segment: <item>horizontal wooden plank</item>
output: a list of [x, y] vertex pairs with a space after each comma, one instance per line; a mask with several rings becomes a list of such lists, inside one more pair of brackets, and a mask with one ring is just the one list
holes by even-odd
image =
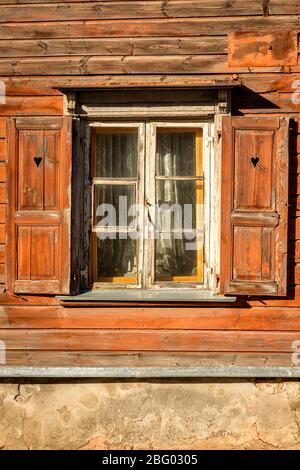
[[6, 278], [5, 275], [5, 266], [4, 264], [0, 264], [0, 283], [5, 283]]
[[6, 182], [6, 167], [5, 162], [0, 162], [0, 182]]
[[41, 351], [9, 350], [6, 354], [6, 365], [11, 366], [29, 366], [70, 367], [74, 366], [105, 367], [183, 367], [204, 366], [237, 365], [260, 366], [264, 365], [271, 366], [279, 366], [292, 367], [292, 358], [290, 353], [226, 353], [196, 352], [192, 353], [188, 352], [181, 353], [157, 352], [146, 353], [141, 351], [135, 352], [114, 352], [108, 353], [84, 351]]
[[36, 306], [43, 306], [60, 305], [60, 301], [52, 296], [35, 295], [19, 294], [12, 293], [7, 291], [4, 293], [0, 292], [0, 305], [22, 305], [27, 306], [25, 305]]
[[277, 31], [273, 32], [264, 32], [250, 31], [230, 32], [228, 36], [228, 61], [230, 66], [246, 66], [250, 67], [255, 66], [277, 66], [281, 65], [292, 66], [297, 65], [298, 53], [298, 33], [295, 31]]
[[[281, 0], [268, 0], [267, 4], [263, 5], [255, 0], [247, 9], [247, 13], [256, 14], [256, 10], [258, 15], [265, 14], [298, 14], [299, 12], [298, 0], [289, 0], [288, 2], [284, 2]], [[221, 10], [221, 11], [226, 10], [224, 14], [228, 11], [232, 16], [234, 11], [238, 11], [246, 8], [246, 6], [242, 0], [234, 0], [227, 4], [220, 0], [197, 0], [195, 2], [200, 9], [201, 5], [203, 8]], [[45, 3], [48, 4], [55, 3], [59, 4], [81, 2], [79, 3], [89, 2], [92, 0], [68, 0], [66, 3], [66, 0], [0, 0], [0, 5], [8, 5], [37, 4], [35, 3], [41, 4]], [[117, 0], [102, 0], [102, 2], [115, 4]], [[131, 0], [131, 3], [145, 3], [138, 0]], [[169, 3], [174, 4], [174, 0]], [[154, 1], [155, 0], [150, 0], [149, 3]]]
[[[287, 2], [282, 2], [282, 0], [270, 0], [264, 4], [258, 0], [253, 1], [250, 5], [245, 4], [242, 0], [234, 0], [226, 4], [221, 0], [197, 0], [192, 2], [194, 6], [190, 5], [191, 12], [189, 16], [194, 16], [194, 12], [196, 7], [199, 16], [211, 15], [216, 16], [220, 16], [244, 14], [258, 15], [291, 14], [299, 14], [299, 6], [297, 0], [290, 0]], [[0, 5], [49, 4], [53, 3], [60, 4], [61, 9], [67, 9], [65, 4], [84, 3], [88, 3], [92, 0], [70, 0], [67, 3], [66, 0], [0, 0]], [[179, 15], [179, 4], [182, 4], [182, 9], [185, 6], [183, 1], [170, 0], [160, 12], [166, 12], [170, 16], [174, 15], [173, 10]], [[107, 5], [111, 4], [111, 9], [120, 3], [125, 10], [126, 3], [132, 8], [135, 4], [146, 4], [138, 0], [131, 0], [130, 2], [116, 2], [116, 0], [101, 0]], [[182, 16], [188, 14], [183, 10]], [[151, 0], [149, 3], [155, 3], [155, 0]], [[101, 2], [92, 2], [99, 4]], [[68, 10], [66, 14], [70, 12]]]
[[0, 183], [0, 204], [6, 203], [6, 187], [5, 183]]
[[[92, 56], [66, 57], [44, 58], [41, 62], [40, 58], [15, 58], [14, 62], [9, 59], [2, 59], [0, 62], [0, 74], [4, 76], [17, 75], [67, 75], [106, 74], [120, 74], [141, 73], [145, 74], [162, 73], [230, 73], [246, 72], [249, 67], [228, 67], [226, 55], [206, 55], [156, 56], [116, 56], [104, 57]], [[282, 67], [270, 67], [266, 68], [258, 67], [257, 71], [262, 72], [267, 71], [280, 72], [284, 71]], [[284, 103], [288, 105], [288, 109], [295, 110], [295, 106], [289, 97], [283, 98], [278, 94], [278, 100], [285, 100]], [[242, 106], [247, 108], [247, 104], [242, 103]], [[274, 106], [278, 111], [278, 106]], [[263, 102], [267, 103], [266, 98]], [[253, 67], [253, 71], [257, 70]]]
[[52, 87], [57, 87], [64, 88], [68, 87], [77, 88], [111, 88], [111, 89], [123, 87], [144, 87], [148, 86], [153, 87], [176, 87], [187, 86], [191, 87], [212, 86], [225, 86], [229, 84], [234, 84], [238, 82], [237, 77], [233, 75], [212, 75], [206, 74], [205, 76], [197, 74], [193, 75], [105, 75], [97, 76], [93, 75], [85, 76], [42, 76], [24, 77], [20, 76], [16, 77], [0, 77], [0, 80], [4, 80], [6, 85], [6, 91], [8, 96], [28, 96], [61, 94], [62, 93]]
[[39, 97], [35, 96], [33, 97], [27, 96], [29, 97], [7, 97], [5, 105], [0, 105], [0, 113], [4, 113], [8, 116], [10, 115], [14, 116], [21, 115], [34, 115], [38, 116], [47, 115], [63, 115], [63, 96], [49, 96]]
[[249, 92], [265, 93], [272, 92], [293, 93], [298, 90], [296, 80], [300, 80], [298, 74], [285, 74], [279, 75], [271, 73], [261, 75], [257, 74], [240, 74], [239, 77], [245, 87], [248, 88]]
[[[0, 0], [0, 5], [13, 5], [22, 4], [49, 3], [49, 4], [54, 3], [61, 4], [66, 3], [66, 0]], [[84, 2], [88, 2], [92, 0], [68, 0], [68, 3], [76, 3], [79, 1]], [[106, 2], [112, 1], [116, 1], [114, 0], [101, 0], [104, 1], [108, 1]], [[132, 0], [132, 1], [136, 1], [135, 0]], [[136, 0], [137, 1], [139, 1], [140, 0]]]
[[293, 286], [289, 286], [289, 292], [287, 297], [266, 298], [260, 297], [262, 296], [254, 297], [250, 298], [247, 302], [249, 306], [256, 307], [261, 307], [266, 308], [270, 307], [275, 308], [279, 307], [283, 308], [294, 307], [300, 307], [300, 286], [291, 285]]
[[6, 220], [6, 204], [0, 204], [0, 224], [4, 224]]
[[[4, 139], [0, 139], [0, 161], [5, 161], [6, 159], [6, 141]], [[1, 104], [0, 107], [1, 109]]]
[[118, 38], [80, 39], [71, 39], [15, 40], [0, 40], [0, 57], [35, 57], [40, 56], [45, 57], [49, 56], [92, 55], [101, 56], [126, 55], [130, 56], [149, 55], [176, 55], [223, 54], [227, 53], [227, 36], [201, 36], [203, 37], [187, 38], [124, 38], [121, 42]]
[[0, 244], [4, 244], [5, 242], [5, 234], [6, 236], [5, 228], [5, 224], [0, 224]]
[[53, 21], [35, 22], [33, 29], [31, 22], [15, 22], [0, 24], [0, 39], [24, 39], [67, 38], [134, 37], [171, 37], [211, 35], [224, 35], [231, 31], [264, 30], [264, 31], [271, 30], [282, 29], [286, 30], [299, 29], [299, 21], [298, 16], [277, 15], [279, 16], [268, 16], [262, 17], [258, 16], [219, 18], [215, 17], [186, 19], [149, 19], [148, 21], [142, 20], [101, 20], [95, 21], [91, 20], [73, 21]]
[[[258, 0], [253, 0], [248, 4], [240, 0], [234, 0], [224, 6], [224, 0], [212, 0], [208, 1], [190, 0], [170, 0], [166, 2], [162, 2], [159, 0], [146, 1], [116, 1], [112, 2], [102, 1], [78, 2], [75, 7], [69, 2], [62, 3], [59, 8], [48, 3], [32, 4], [29, 10], [26, 5], [7, 5], [1, 15], [1, 22], [19, 21], [23, 22], [28, 15], [31, 21], [77, 20], [84, 18], [87, 20], [100, 19], [113, 19], [160, 18], [218, 16], [255, 15], [262, 15], [264, 12], [262, 1]], [[281, 8], [282, 13], [293, 13], [298, 14], [295, 5], [294, 8], [285, 9]], [[275, 6], [271, 9], [275, 10]]]
[[135, 351], [139, 350], [148, 351], [190, 351], [263, 352], [293, 352], [292, 342], [300, 339], [300, 331], [287, 332], [227, 331], [211, 331], [203, 330], [199, 331], [187, 330], [182, 331], [166, 330], [88, 330], [66, 330], [62, 329], [56, 330], [49, 329], [41, 330], [36, 329], [30, 330], [18, 330], [0, 329], [0, 338], [5, 342], [7, 350], [63, 350], [112, 351]]
[[300, 284], [300, 264], [294, 264], [296, 265], [291, 264], [290, 267], [290, 276], [294, 279], [294, 283], [298, 285]]
[[1, 144], [1, 139], [5, 138], [6, 134], [6, 118], [4, 117], [0, 117], [0, 142]]
[[274, 92], [257, 94], [256, 92], [242, 93], [235, 92], [233, 96], [233, 104], [234, 112], [238, 113], [247, 114], [255, 113], [256, 114], [290, 113], [299, 112], [300, 108], [300, 103], [293, 101], [293, 93], [284, 93]]
[[1, 245], [0, 243], [0, 264], [4, 264], [5, 262], [5, 245]]
[[234, 83], [240, 80], [250, 93], [267, 93], [271, 92], [290, 93], [294, 93], [296, 89], [295, 81], [300, 77], [296, 74], [267, 73], [261, 74], [251, 72], [251, 74], [242, 73], [237, 76], [231, 73], [214, 75], [205, 73], [206, 74], [180, 75], [175, 74], [137, 75], [104, 75], [98, 76], [92, 75], [88, 76], [59, 76], [5, 77], [1, 76], [0, 80], [4, 80], [6, 84], [6, 91], [8, 96], [25, 95], [48, 95], [59, 94], [61, 93], [51, 87], [95, 88], [96, 87], [110, 88], [127, 87], [138, 87], [189, 86], [193, 87], [225, 84]]
[[300, 312], [298, 308], [234, 308], [211, 307], [153, 307], [149, 308], [143, 307], [100, 307], [92, 308], [86, 307], [74, 308], [52, 307], [17, 306], [13, 307], [0, 307], [0, 328], [13, 328], [24, 329], [36, 328], [47, 329], [51, 328], [94, 329], [170, 329], [179, 330], [237, 330], [250, 331], [254, 330], [273, 331], [300, 331]]

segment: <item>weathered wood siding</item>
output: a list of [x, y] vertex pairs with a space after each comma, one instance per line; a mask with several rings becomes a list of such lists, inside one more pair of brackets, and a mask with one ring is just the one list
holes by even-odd
[[[200, 83], [212, 83], [216, 80], [242, 80], [243, 88], [233, 93], [233, 113], [239, 115], [287, 116], [291, 118], [293, 127], [290, 156], [289, 297], [280, 299], [253, 298], [241, 301], [234, 307], [189, 307], [116, 305], [79, 308], [63, 308], [55, 298], [39, 296], [10, 296], [5, 293], [0, 294], [0, 338], [8, 343], [8, 364], [91, 365], [127, 365], [225, 363], [291, 365], [292, 341], [300, 339], [300, 101], [295, 95], [296, 87], [295, 80], [300, 80], [300, 64], [288, 65], [256, 67], [228, 64], [228, 44], [227, 33], [237, 31], [253, 31], [271, 33], [281, 30], [300, 32], [300, 1], [262, 0], [246, 1], [196, 0], [105, 1], [49, 0], [0, 0], [0, 79], [6, 83], [6, 104], [0, 104], [0, 209], [0, 280], [2, 293], [5, 288], [5, 157], [5, 116], [63, 116], [63, 97], [57, 88], [62, 87], [196, 86]], [[148, 355], [151, 350], [160, 351], [160, 355]], [[119, 351], [127, 352], [120, 362]], [[135, 351], [149, 351], [138, 355]]]

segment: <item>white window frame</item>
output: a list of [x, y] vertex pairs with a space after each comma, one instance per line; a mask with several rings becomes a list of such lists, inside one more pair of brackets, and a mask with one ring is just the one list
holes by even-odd
[[[133, 122], [107, 121], [103, 122], [95, 121], [89, 123], [90, 128], [137, 128], [139, 133], [139, 151], [137, 197], [137, 202], [144, 206], [144, 200], [155, 202], [155, 188], [153, 184], [155, 172], [155, 154], [156, 132], [157, 128], [189, 128], [202, 129], [203, 134], [202, 145], [204, 184], [204, 250], [203, 283], [199, 284], [192, 282], [185, 283], [175, 282], [154, 282], [154, 245], [155, 241], [148, 233], [152, 230], [148, 215], [148, 209], [144, 209], [138, 220], [138, 230], [148, 234], [142, 239], [138, 239], [138, 282], [129, 284], [102, 282], [93, 283], [93, 290], [104, 289], [135, 289], [151, 291], [180, 290], [195, 288], [200, 291], [212, 293], [215, 289], [216, 255], [217, 251], [216, 246], [219, 242], [216, 214], [219, 208], [211, 207], [215, 200], [216, 192], [216, 184], [218, 187], [218, 178], [216, 178], [213, 141], [214, 125], [210, 120], [204, 118], [196, 121], [187, 119], [178, 121], [158, 120]], [[100, 229], [102, 231], [114, 231], [114, 227]], [[110, 179], [102, 180], [102, 184], [109, 184]], [[115, 231], [122, 231], [121, 227]], [[92, 183], [92, 194], [94, 193]]]

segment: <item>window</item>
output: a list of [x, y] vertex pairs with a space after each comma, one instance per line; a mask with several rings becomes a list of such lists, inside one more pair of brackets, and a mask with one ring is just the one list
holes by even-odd
[[121, 297], [112, 290], [122, 291], [122, 297], [190, 300], [208, 299], [208, 294], [243, 295], [287, 295], [287, 235], [288, 217], [289, 119], [282, 117], [244, 117], [220, 116], [224, 110], [223, 92], [217, 96], [212, 92], [194, 90], [180, 96], [180, 105], [177, 91], [156, 94], [146, 91], [142, 96], [120, 92], [112, 96], [105, 91], [98, 94], [79, 94], [78, 117], [28, 117], [8, 118], [7, 149], [8, 233], [6, 250], [10, 262], [7, 266], [7, 289], [15, 293], [54, 294], [80, 294], [87, 289], [104, 299], [106, 290], [110, 290], [106, 298], [110, 301]]
[[209, 288], [210, 207], [210, 165], [212, 153], [209, 138], [213, 126], [209, 123], [179, 122], [101, 123], [94, 122], [92, 126], [91, 140], [92, 216], [90, 259], [91, 284], [94, 289], [132, 287], [145, 289], [186, 287]]

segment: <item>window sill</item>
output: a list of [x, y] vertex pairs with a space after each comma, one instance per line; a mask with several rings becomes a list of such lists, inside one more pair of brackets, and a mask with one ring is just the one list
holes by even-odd
[[131, 289], [115, 290], [111, 289], [111, 290], [88, 291], [74, 296], [57, 296], [56, 298], [64, 303], [107, 302], [131, 302], [146, 302], [191, 303], [233, 303], [236, 301], [236, 297], [232, 296], [212, 295], [211, 293], [200, 291], [196, 289], [172, 290], [148, 291], [144, 291], [136, 289]]

